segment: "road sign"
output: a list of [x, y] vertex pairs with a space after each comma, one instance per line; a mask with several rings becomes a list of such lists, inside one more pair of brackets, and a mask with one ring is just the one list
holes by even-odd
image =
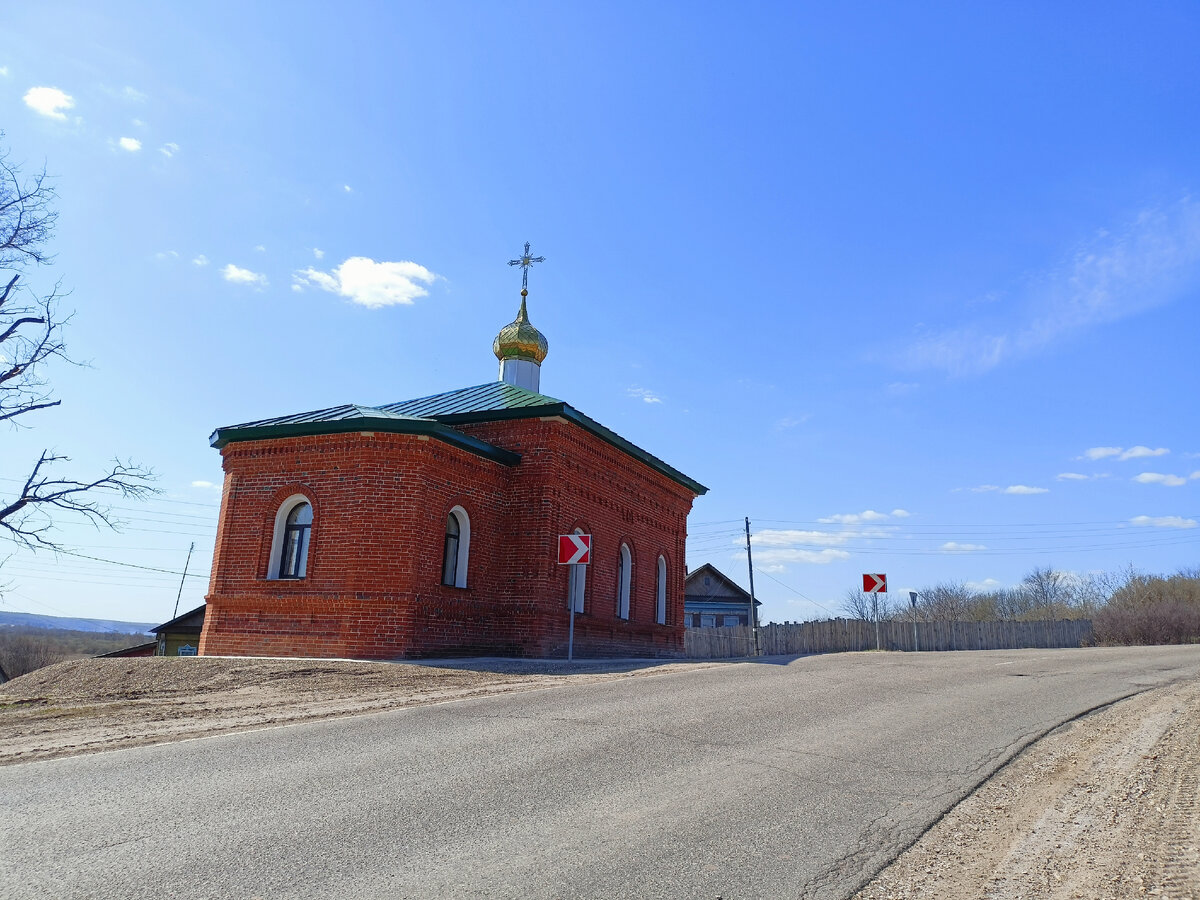
[[590, 555], [592, 536], [584, 534], [559, 535], [558, 554], [558, 564], [563, 565], [571, 564], [586, 565], [590, 563]]
[[886, 574], [863, 574], [863, 592], [868, 593], [887, 592], [886, 579]]

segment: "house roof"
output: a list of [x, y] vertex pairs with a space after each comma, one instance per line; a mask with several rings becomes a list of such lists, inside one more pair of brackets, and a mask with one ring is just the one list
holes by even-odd
[[[705, 563], [687, 575], [685, 579], [685, 602], [709, 602], [725, 604], [740, 602], [748, 605], [751, 600], [751, 595], [734, 581], [711, 564]], [[704, 586], [703, 576], [715, 577], [728, 593], [718, 592]], [[756, 606], [762, 606], [761, 601], [754, 600]]]
[[242, 441], [363, 431], [426, 435], [505, 465], [514, 466], [520, 461], [520, 455], [475, 438], [440, 423], [435, 419], [403, 414], [386, 409], [352, 404], [345, 404], [337, 407], [265, 419], [216, 429], [210, 437], [210, 446], [219, 449], [230, 443]]
[[706, 487], [582, 413], [563, 401], [504, 382], [498, 381], [372, 408], [349, 404], [324, 410], [266, 419], [217, 429], [210, 438], [212, 446], [219, 448], [236, 441], [366, 430], [429, 435], [509, 465], [517, 465], [521, 456], [455, 430], [452, 426], [501, 420], [558, 416], [575, 424], [699, 495], [707, 493]]
[[194, 627], [203, 626], [206, 608], [206, 603], [180, 615], [150, 630], [153, 633], [158, 634], [179, 627]]

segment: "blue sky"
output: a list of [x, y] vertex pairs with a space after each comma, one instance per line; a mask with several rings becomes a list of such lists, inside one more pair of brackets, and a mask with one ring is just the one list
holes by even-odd
[[[866, 572], [887, 572], [893, 592], [950, 580], [1004, 587], [1037, 565], [1084, 573], [1129, 566], [1162, 573], [1199, 562], [1200, 470], [1195, 344], [1200, 322], [1200, 15], [1195, 4], [403, 4], [94, 4], [49, 2], [6, 9], [0, 28], [0, 123], [13, 159], [55, 174], [60, 213], [54, 266], [28, 278], [71, 288], [69, 349], [92, 365], [50, 373], [63, 404], [4, 437], [0, 488], [9, 487], [44, 446], [67, 453], [81, 476], [119, 455], [156, 468], [162, 497], [127, 509], [121, 535], [63, 524], [58, 536], [78, 553], [167, 572], [18, 551], [7, 560], [0, 608], [162, 622], [172, 612], [188, 542], [197, 542], [192, 573], [208, 571], [221, 467], [206, 438], [216, 426], [347, 402], [386, 403], [495, 379], [491, 339], [516, 313], [520, 277], [505, 265], [528, 239], [548, 260], [530, 275], [530, 317], [551, 342], [541, 386], [710, 486], [690, 518], [689, 565], [711, 562], [746, 584], [737, 530], [751, 517], [764, 617], [778, 621], [827, 616]], [[180, 609], [202, 603], [205, 579], [188, 578]]]

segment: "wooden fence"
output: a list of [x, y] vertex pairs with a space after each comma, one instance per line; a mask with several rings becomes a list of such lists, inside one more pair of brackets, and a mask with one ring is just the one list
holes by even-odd
[[[981, 622], [922, 622], [886, 621], [879, 624], [881, 649], [899, 651], [928, 651], [1078, 647], [1091, 641], [1093, 633], [1091, 620], [1056, 620], [1023, 622], [1003, 621]], [[760, 653], [764, 655], [786, 655], [871, 650], [876, 648], [875, 623], [861, 620], [836, 619], [825, 621], [759, 626]], [[709, 628], [689, 627], [685, 634], [685, 655], [694, 658], [722, 658], [754, 655], [752, 629], [746, 626]]]

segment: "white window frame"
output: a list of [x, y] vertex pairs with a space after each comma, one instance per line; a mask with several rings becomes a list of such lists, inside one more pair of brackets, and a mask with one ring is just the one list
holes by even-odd
[[[459, 526], [459, 535], [454, 588], [467, 588], [467, 581], [471, 531], [469, 515], [463, 507], [456, 505], [449, 511], [448, 516], [454, 516]], [[443, 519], [442, 542], [443, 549], [442, 570], [444, 574], [445, 558], [445, 528]], [[439, 572], [439, 581], [444, 576]]]
[[700, 614], [700, 627], [716, 627], [716, 618], [715, 614]]
[[656, 624], [666, 624], [667, 620], [666, 586], [667, 576], [667, 564], [664, 556], [660, 555], [657, 561], [656, 602]]
[[[271, 549], [268, 564], [267, 580], [297, 580], [295, 579], [280, 579], [280, 569], [282, 558], [283, 543], [287, 517], [295, 507], [302, 503], [312, 506], [311, 498], [301, 493], [296, 493], [285, 499], [279, 506], [275, 517]], [[310, 554], [313, 534], [311, 526], [308, 533], [308, 541], [304, 549], [304, 556], [301, 564], [300, 579], [306, 577], [307, 559]]]
[[740, 616], [736, 615], [723, 615], [723, 620], [722, 627], [736, 627], [741, 625]]
[[618, 617], [624, 620], [630, 620], [630, 604], [632, 561], [631, 551], [627, 544], [622, 543], [619, 550], [617, 612]]

